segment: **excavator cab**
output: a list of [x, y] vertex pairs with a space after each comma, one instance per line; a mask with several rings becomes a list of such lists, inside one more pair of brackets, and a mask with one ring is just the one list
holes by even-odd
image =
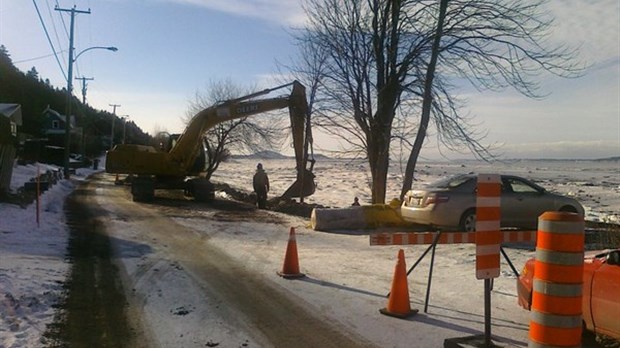
[[177, 139], [179, 138], [180, 134], [171, 134], [167, 132], [163, 131], [158, 133], [154, 136], [154, 140], [157, 144], [157, 150], [164, 152], [169, 152], [176, 144]]

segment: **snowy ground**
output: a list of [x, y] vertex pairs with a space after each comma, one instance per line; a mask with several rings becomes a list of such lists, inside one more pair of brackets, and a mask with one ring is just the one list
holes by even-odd
[[[59, 300], [62, 293], [62, 287], [70, 267], [66, 259], [68, 236], [63, 209], [64, 199], [92, 170], [78, 169], [77, 174], [70, 180], [60, 180], [40, 196], [39, 220], [37, 224], [37, 206], [35, 202], [23, 208], [17, 205], [0, 203], [0, 347], [38, 347], [44, 342], [42, 337], [47, 325], [52, 322], [55, 311], [53, 307]], [[57, 171], [56, 167], [40, 164], [14, 167], [11, 188], [13, 193], [27, 181], [48, 170]]]
[[[451, 175], [471, 172], [512, 174], [533, 180], [548, 190], [576, 198], [586, 209], [586, 220], [620, 223], [620, 161], [555, 161], [533, 160], [511, 160], [504, 162], [487, 163], [478, 161], [424, 162], [418, 164], [415, 178], [414, 187]], [[330, 207], [345, 207], [351, 205], [355, 196], [359, 197], [362, 204], [368, 204], [372, 201], [369, 186], [370, 179], [367, 162], [360, 160], [317, 160], [314, 170], [318, 186], [315, 194], [307, 198], [307, 203], [315, 203]], [[238, 159], [222, 164], [214, 175], [213, 180], [225, 182], [244, 190], [251, 190], [251, 180], [257, 162], [262, 162], [269, 176], [272, 188], [269, 197], [281, 195], [295, 179], [295, 163], [293, 159], [280, 160]], [[400, 192], [404, 167], [392, 162], [389, 173], [386, 201], [397, 198]]]
[[[290, 225], [297, 227], [301, 268], [311, 279], [303, 282], [274, 281], [293, 292], [304, 294], [304, 299], [319, 311], [355, 331], [372, 335], [380, 342], [390, 342], [388, 346], [411, 346], [411, 341], [399, 341], [399, 332], [425, 331], [425, 338], [418, 338], [421, 346], [435, 346], [442, 336], [455, 337], [478, 333], [484, 328], [481, 313], [482, 282], [474, 280], [472, 245], [446, 246], [438, 258], [432, 289], [430, 315], [420, 315], [414, 331], [411, 321], [402, 321], [378, 315], [375, 307], [385, 305], [383, 295], [389, 288], [398, 247], [369, 247], [366, 235], [321, 233], [308, 230], [306, 220], [291, 218]], [[62, 180], [42, 195], [39, 226], [36, 221], [36, 204], [24, 208], [0, 202], [0, 347], [34, 347], [43, 344], [42, 334], [55, 315], [53, 305], [58, 301], [69, 266], [65, 259], [68, 234], [62, 209], [64, 198], [93, 170], [79, 169], [72, 181]], [[548, 189], [577, 197], [586, 208], [587, 219], [617, 222], [620, 209], [620, 162], [565, 162], [522, 161], [504, 164], [484, 164], [469, 162], [456, 164], [422, 163], [416, 179], [423, 182], [457, 172], [495, 172], [510, 173], [532, 178]], [[289, 225], [277, 230], [246, 223], [222, 225], [220, 231], [206, 231], [215, 246], [236, 251], [232, 256], [241, 260], [261, 260], [255, 266], [257, 271], [271, 277], [281, 264]], [[364, 162], [345, 162], [332, 160], [317, 163], [315, 170], [319, 187], [316, 194], [307, 201], [333, 207], [347, 207], [357, 195], [364, 204], [370, 201]], [[518, 346], [527, 341], [527, 313], [516, 306], [514, 278], [504, 264], [502, 275], [496, 282], [493, 297], [496, 331], [505, 342]], [[256, 160], [243, 159], [223, 164], [214, 179], [248, 190]], [[293, 160], [262, 160], [272, 182], [272, 195], [282, 194], [294, 177]], [[422, 308], [429, 262], [423, 262], [410, 279], [410, 288], [413, 308]], [[36, 166], [15, 166], [12, 190], [36, 175]], [[389, 179], [388, 200], [398, 195], [400, 178], [397, 167], [393, 169]], [[509, 252], [518, 268], [532, 255], [530, 250], [514, 249]], [[406, 247], [405, 252], [410, 265], [422, 252], [425, 247]], [[202, 224], [198, 218], [178, 218], [177, 223], [191, 227]], [[455, 274], [450, 270], [472, 268], [471, 272]], [[236, 234], [234, 239], [222, 230]], [[169, 286], [180, 279], [172, 277]], [[265, 247], [255, 254], [257, 245]], [[265, 240], [278, 242], [264, 245]]]

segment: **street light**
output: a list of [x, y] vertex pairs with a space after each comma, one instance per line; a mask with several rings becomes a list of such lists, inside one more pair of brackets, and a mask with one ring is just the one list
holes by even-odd
[[94, 46], [83, 50], [73, 57], [73, 25], [71, 25], [69, 55], [68, 79], [67, 80], [67, 100], [65, 124], [65, 139], [64, 162], [64, 171], [65, 177], [69, 178], [69, 166], [70, 144], [70, 128], [72, 96], [73, 64], [81, 54], [87, 51], [95, 49], [103, 49], [115, 52], [119, 49], [115, 47]]
[[109, 46], [108, 47], [104, 46], [94, 46], [83, 50], [77, 54], [75, 58], [73, 59], [74, 63], [80, 55], [87, 51], [95, 49], [102, 49], [109, 50], [114, 52], [118, 51], [118, 49], [117, 47]]

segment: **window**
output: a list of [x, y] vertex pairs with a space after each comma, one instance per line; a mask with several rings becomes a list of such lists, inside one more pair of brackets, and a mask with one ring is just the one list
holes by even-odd
[[59, 127], [59, 121], [57, 120], [53, 120], [52, 123], [52, 129], [58, 129]]
[[509, 182], [513, 192], [518, 193], [538, 193], [539, 191], [534, 187], [523, 181], [517, 179], [511, 178], [506, 180]]
[[458, 187], [471, 180], [472, 178], [469, 176], [463, 175], [459, 175], [457, 176], [439, 180], [428, 185], [428, 186], [432, 187], [443, 188], [454, 188]]

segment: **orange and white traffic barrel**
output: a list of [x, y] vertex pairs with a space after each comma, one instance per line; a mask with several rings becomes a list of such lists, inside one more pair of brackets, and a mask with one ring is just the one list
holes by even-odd
[[533, 282], [529, 338], [529, 347], [581, 347], [583, 270], [584, 244], [584, 219], [579, 215], [574, 213], [560, 212], [547, 212], [539, 216]]

